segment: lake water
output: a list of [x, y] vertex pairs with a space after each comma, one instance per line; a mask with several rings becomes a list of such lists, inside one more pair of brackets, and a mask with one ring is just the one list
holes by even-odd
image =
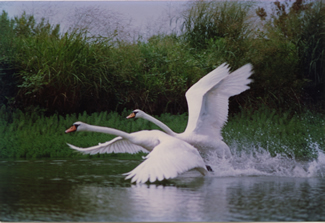
[[192, 170], [174, 179], [157, 184], [132, 184], [121, 175], [137, 166], [142, 161], [136, 160], [98, 159], [37, 160], [0, 161], [0, 221], [325, 221], [325, 172], [324, 153], [320, 154], [318, 160], [307, 162], [300, 162], [280, 157], [273, 157], [262, 153], [258, 156], [242, 155], [230, 160], [223, 161], [219, 160], [218, 164], [213, 164], [214, 160], [210, 160], [214, 172], [205, 177]]

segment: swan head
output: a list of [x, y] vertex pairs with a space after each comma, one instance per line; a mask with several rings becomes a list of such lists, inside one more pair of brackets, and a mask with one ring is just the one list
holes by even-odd
[[64, 132], [67, 133], [79, 131], [85, 131], [86, 129], [87, 124], [86, 124], [82, 122], [78, 121], [78, 122], [73, 123], [73, 125]]
[[134, 109], [136, 110], [133, 110], [131, 114], [126, 117], [127, 119], [136, 118], [143, 118], [146, 114], [146, 113], [139, 109]]

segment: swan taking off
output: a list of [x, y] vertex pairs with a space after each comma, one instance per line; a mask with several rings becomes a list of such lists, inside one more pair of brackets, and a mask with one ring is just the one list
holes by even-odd
[[231, 153], [227, 144], [223, 142], [223, 138], [221, 134], [222, 129], [227, 120], [228, 114], [228, 99], [232, 96], [237, 95], [250, 88], [247, 85], [253, 81], [249, 78], [252, 73], [252, 64], [247, 64], [231, 73], [229, 71], [229, 67], [224, 63], [214, 70], [202, 78], [196, 83], [186, 92], [186, 96], [188, 107], [188, 114], [189, 114], [187, 126], [183, 133], [175, 133], [166, 125], [153, 117], [138, 109], [134, 110], [127, 118], [142, 118], [152, 122], [158, 126], [169, 135], [187, 142], [197, 148], [203, 156], [210, 151], [216, 151], [219, 157], [231, 158]]
[[[117, 143], [122, 140], [129, 145], [138, 145], [139, 148], [146, 148], [151, 152], [147, 155], [145, 160], [141, 164], [131, 171], [125, 174], [127, 179], [131, 179], [131, 182], [144, 183], [148, 181], [153, 182], [177, 177], [180, 174], [192, 169], [199, 171], [203, 175], [207, 175], [207, 170], [204, 162], [198, 151], [191, 145], [183, 141], [158, 130], [151, 130], [149, 131], [145, 130], [129, 134], [125, 132], [111, 128], [91, 125], [81, 122], [75, 122], [70, 128], [65, 131], [67, 133], [78, 131], [85, 131], [106, 133], [118, 136], [118, 137], [112, 140], [112, 144]], [[77, 150], [82, 152], [88, 150], [79, 148]], [[120, 144], [115, 145], [117, 150], [122, 145]]]
[[[229, 147], [223, 140], [221, 133], [223, 127], [227, 120], [228, 114], [228, 101], [230, 97], [241, 93], [249, 88], [248, 84], [253, 81], [249, 78], [252, 73], [252, 65], [248, 63], [230, 74], [228, 64], [224, 63], [203, 77], [190, 88], [185, 94], [188, 106], [188, 114], [189, 114], [187, 126], [183, 133], [175, 133], [166, 125], [153, 117], [138, 109], [134, 110], [127, 118], [143, 118], [154, 123], [169, 135], [185, 141], [198, 149], [205, 158], [209, 151], [215, 151], [220, 158], [231, 158], [231, 153]], [[68, 144], [73, 149], [86, 153], [92, 154], [101, 153], [124, 152], [135, 153], [141, 151], [149, 152], [153, 149], [143, 146], [135, 145], [126, 140], [121, 137], [118, 137], [110, 141], [91, 147], [85, 148], [81, 148]], [[117, 149], [117, 144], [119, 144]]]

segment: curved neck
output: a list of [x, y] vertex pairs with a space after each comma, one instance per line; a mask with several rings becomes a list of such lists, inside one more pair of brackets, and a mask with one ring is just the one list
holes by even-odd
[[174, 136], [177, 134], [169, 128], [169, 127], [162, 122], [155, 118], [145, 113], [144, 114], [142, 117], [147, 120], [155, 124], [159, 127], [169, 135]]
[[82, 131], [96, 132], [105, 133], [113, 135], [120, 136], [126, 139], [130, 139], [130, 134], [127, 133], [116, 129], [105, 127], [90, 125], [86, 125], [86, 128], [83, 130]]

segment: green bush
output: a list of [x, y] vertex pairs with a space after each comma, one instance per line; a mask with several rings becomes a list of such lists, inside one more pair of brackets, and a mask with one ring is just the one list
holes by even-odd
[[13, 29], [14, 25], [14, 21], [9, 19], [8, 15], [4, 10], [0, 17], [0, 31], [1, 29], [0, 36], [0, 105], [14, 100], [15, 95], [17, 91], [17, 81], [14, 76], [15, 71], [14, 60], [15, 51], [16, 47], [14, 43], [14, 34]]
[[[282, 100], [283, 103], [276, 105], [282, 107], [286, 104], [293, 108], [301, 109], [301, 104], [307, 104], [311, 107], [324, 108], [324, 88], [325, 84], [324, 75], [324, 60], [325, 28], [324, 24], [325, 20], [325, 7], [321, 1], [302, 1], [296, 0], [289, 9], [287, 3], [274, 2], [275, 10], [270, 19], [264, 26], [265, 32], [265, 37], [276, 46], [271, 52], [270, 58], [265, 58], [261, 61], [255, 62], [257, 69], [261, 68], [261, 72], [265, 71], [264, 67], [273, 64], [274, 73], [282, 73], [283, 78], [275, 78], [280, 85], [278, 89], [282, 89], [283, 94], [277, 95], [276, 101]], [[263, 49], [268, 49], [262, 45], [261, 50], [264, 53]], [[271, 91], [275, 96], [277, 91]]]
[[184, 21], [182, 24], [183, 38], [193, 47], [197, 49], [207, 49], [209, 45], [208, 41], [224, 38], [228, 42], [233, 42], [242, 41], [251, 34], [251, 27], [248, 21], [248, 12], [251, 5], [237, 2], [230, 2], [226, 1], [222, 2], [216, 1], [199, 1], [190, 3], [189, 8], [183, 12], [182, 17]]
[[90, 37], [88, 31], [75, 29], [61, 34], [59, 25], [52, 25], [44, 19], [37, 22], [32, 15], [23, 14], [11, 20], [5, 11], [0, 17], [1, 30], [0, 35], [0, 104], [26, 111], [45, 111], [46, 115], [58, 114], [63, 115], [73, 113], [111, 111], [121, 112], [125, 109], [141, 108], [151, 114], [160, 114], [166, 112], [178, 115], [188, 111], [184, 95], [188, 88], [206, 74], [226, 61], [233, 70], [247, 63], [252, 63], [254, 68], [253, 81], [250, 90], [230, 99], [230, 112], [240, 112], [239, 107], [257, 109], [263, 105], [275, 109], [303, 111], [308, 108], [323, 112], [325, 107], [324, 49], [325, 39], [324, 35], [325, 6], [320, 2], [304, 2], [296, 0], [289, 10], [283, 3], [275, 2], [275, 10], [268, 21], [262, 8], [256, 11], [263, 21], [258, 30], [254, 25], [248, 12], [255, 4], [233, 2], [205, 1], [191, 2], [188, 7], [180, 16], [179, 21], [183, 21], [181, 34], [162, 34], [151, 36], [148, 41], [140, 40], [133, 42], [120, 41], [116, 38]]
[[325, 97], [325, 27], [324, 23], [325, 19], [325, 8], [322, 2], [320, 1], [314, 3], [313, 7], [307, 9], [304, 13], [305, 13], [302, 19], [301, 33], [299, 37], [297, 45], [300, 61], [300, 68], [303, 73], [304, 77], [310, 81], [305, 85], [305, 90], [308, 95], [305, 102], [312, 101], [312, 104], [319, 104], [324, 103]]
[[98, 67], [102, 60], [103, 53], [101, 44], [89, 43], [85, 33], [79, 32], [66, 33], [62, 36], [52, 35], [43, 32], [35, 36], [21, 40], [22, 44], [18, 52], [17, 60], [20, 66], [20, 71], [16, 73], [20, 78], [20, 85], [17, 85], [20, 89], [17, 96], [23, 106], [31, 105], [44, 107], [52, 111], [65, 112], [75, 112], [77, 107], [82, 105], [83, 101], [99, 100], [99, 94], [108, 90], [103, 82], [107, 81], [100, 71], [98, 73]]

